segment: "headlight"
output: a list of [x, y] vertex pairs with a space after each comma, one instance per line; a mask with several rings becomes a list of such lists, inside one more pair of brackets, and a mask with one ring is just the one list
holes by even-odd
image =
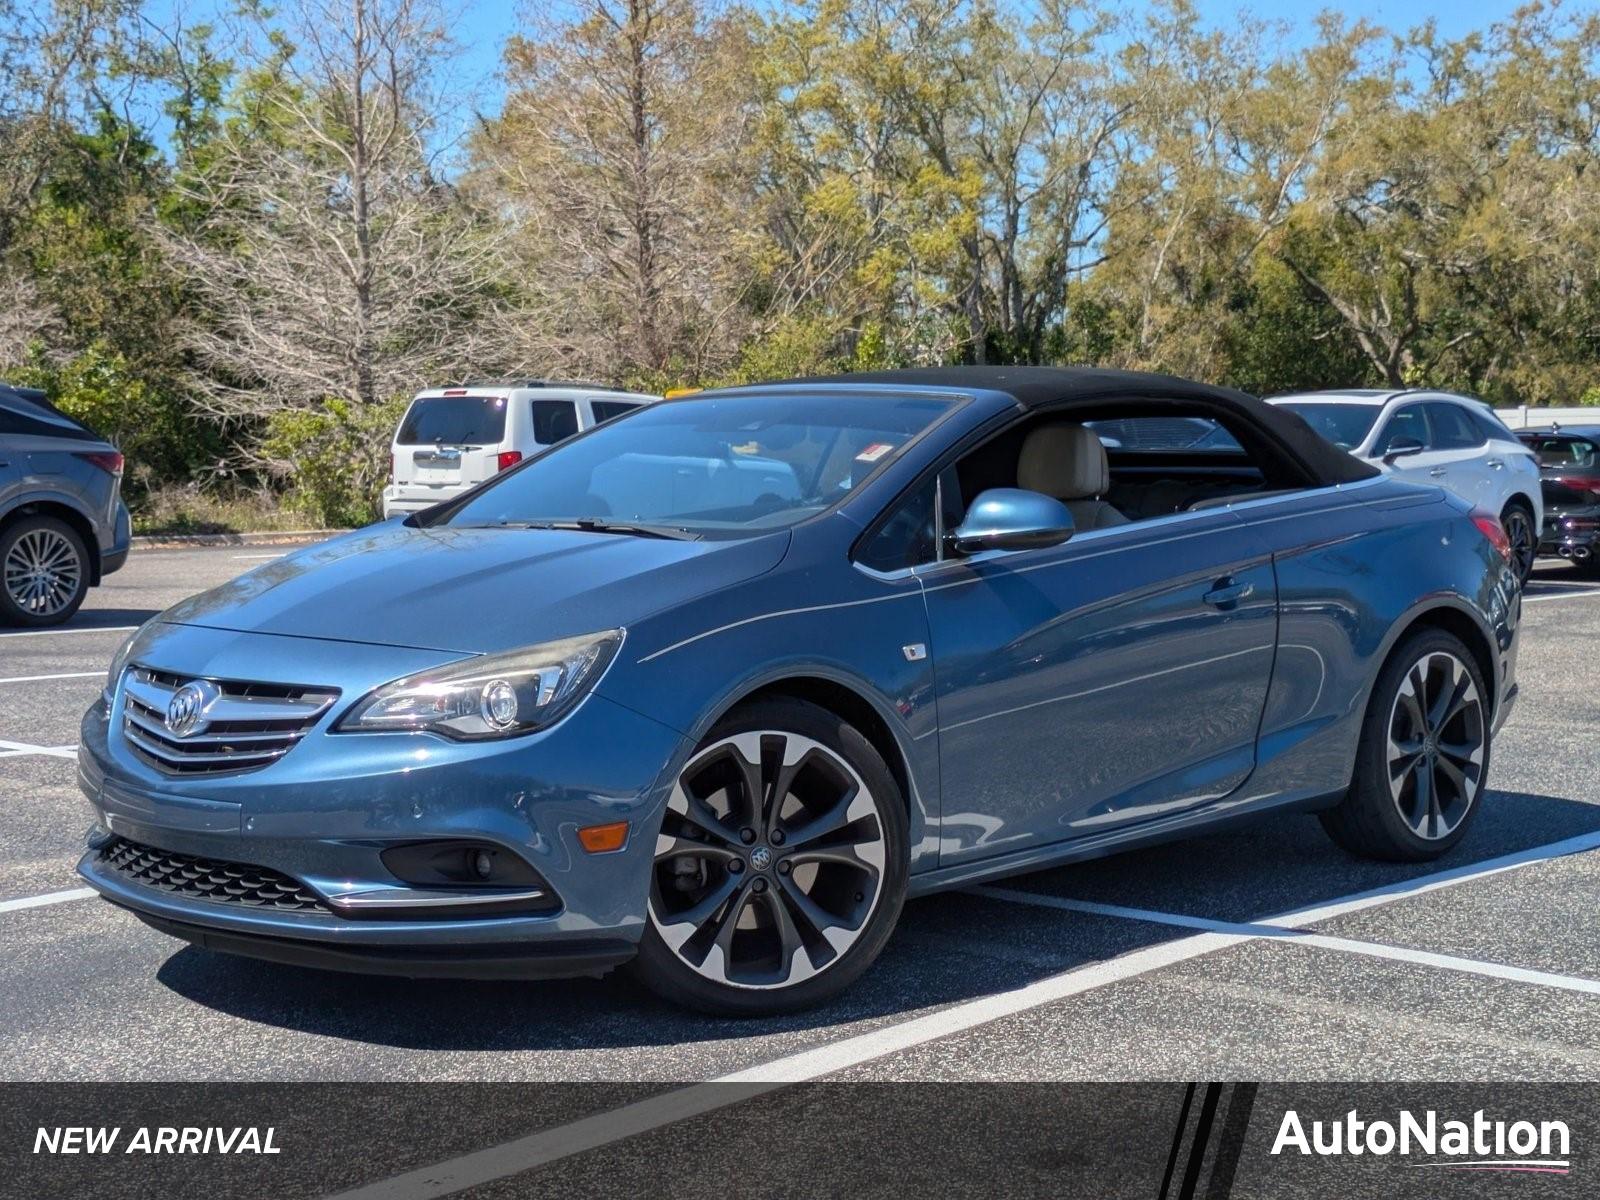
[[159, 620], [158, 616], [145, 622], [122, 642], [114, 654], [110, 663], [102, 694], [102, 699], [108, 711], [112, 703], [117, 683], [131, 656], [135, 644], [145, 631]]
[[479, 740], [513, 736], [548, 727], [570, 712], [603, 674], [624, 639], [622, 629], [561, 640], [503, 655], [474, 659], [409, 676], [386, 685], [366, 696], [337, 726], [343, 731], [429, 731], [460, 740]]

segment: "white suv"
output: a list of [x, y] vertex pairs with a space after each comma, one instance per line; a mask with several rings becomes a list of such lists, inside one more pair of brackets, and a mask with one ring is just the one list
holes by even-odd
[[1510, 540], [1518, 575], [1525, 579], [1533, 563], [1542, 519], [1542, 494], [1537, 459], [1483, 402], [1464, 396], [1441, 392], [1352, 389], [1271, 397], [1268, 402], [1296, 412], [1327, 440], [1397, 476], [1443, 487], [1487, 511], [1498, 514]]
[[412, 399], [392, 442], [390, 481], [383, 494], [384, 517], [415, 512], [452, 497], [531, 456], [586, 429], [656, 400], [657, 396], [584, 385], [524, 380], [501, 383], [473, 383], [466, 386], [425, 390]]

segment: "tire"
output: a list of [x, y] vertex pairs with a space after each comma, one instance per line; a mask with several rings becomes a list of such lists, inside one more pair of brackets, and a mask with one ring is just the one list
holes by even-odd
[[69, 525], [50, 516], [23, 517], [0, 531], [0, 623], [30, 627], [43, 627], [61, 624], [73, 616], [84, 601], [89, 585], [89, 562], [83, 539]]
[[[721, 1015], [761, 1016], [809, 1008], [839, 993], [864, 972], [883, 950], [897, 922], [905, 896], [909, 858], [906, 804], [885, 762], [860, 732], [837, 716], [808, 702], [778, 697], [739, 707], [717, 724], [692, 755], [675, 785], [656, 844], [646, 926], [635, 968], [647, 987], [679, 1005]], [[762, 803], [781, 784], [778, 801]]]
[[1511, 546], [1512, 564], [1519, 582], [1527, 582], [1537, 555], [1539, 532], [1535, 527], [1532, 510], [1521, 500], [1513, 500], [1507, 504], [1500, 517], [1501, 522]]
[[1404, 638], [1380, 672], [1363, 722], [1351, 788], [1338, 806], [1321, 814], [1322, 826], [1337, 844], [1354, 855], [1383, 861], [1420, 862], [1439, 858], [1461, 840], [1481, 804], [1490, 765], [1490, 712], [1487, 687], [1475, 659], [1459, 639], [1440, 629], [1423, 629]]

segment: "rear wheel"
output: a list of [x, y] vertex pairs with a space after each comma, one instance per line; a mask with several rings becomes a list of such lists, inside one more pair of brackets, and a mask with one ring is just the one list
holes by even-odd
[[647, 985], [675, 1003], [722, 1014], [759, 1015], [809, 1007], [841, 991], [878, 957], [898, 920], [906, 888], [908, 852], [905, 803], [883, 759], [856, 729], [822, 708], [794, 699], [774, 699], [742, 707], [718, 724], [683, 768], [668, 805], [656, 846], [646, 928], [636, 966]]
[[1501, 515], [1501, 521], [1510, 545], [1512, 565], [1519, 580], [1525, 582], [1531, 572], [1537, 551], [1538, 532], [1534, 527], [1533, 512], [1521, 501], [1511, 501]]
[[89, 575], [87, 553], [82, 539], [70, 526], [50, 516], [23, 517], [0, 532], [0, 621], [22, 626], [49, 626], [65, 622], [76, 612], [86, 596]]
[[1401, 643], [1381, 672], [1365, 717], [1351, 789], [1339, 806], [1322, 814], [1323, 827], [1340, 846], [1362, 856], [1390, 861], [1426, 861], [1444, 854], [1463, 837], [1478, 808], [1490, 764], [1490, 719], [1485, 682], [1472, 655], [1456, 637], [1439, 629], [1415, 632]]

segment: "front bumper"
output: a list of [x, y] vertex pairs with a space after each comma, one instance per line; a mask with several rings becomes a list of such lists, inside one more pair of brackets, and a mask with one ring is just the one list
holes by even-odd
[[[425, 653], [184, 627], [176, 628], [170, 651], [157, 646], [143, 657], [163, 669], [266, 681], [323, 680], [340, 686], [342, 698], [283, 758], [260, 770], [209, 776], [165, 774], [138, 757], [121, 735], [121, 694], [108, 712], [98, 701], [82, 719], [78, 779], [99, 820], [78, 871], [101, 895], [158, 928], [209, 947], [271, 959], [369, 972], [486, 977], [594, 973], [630, 957], [642, 935], [655, 835], [684, 736], [595, 693], [553, 730], [497, 743], [454, 743], [430, 735], [333, 733], [332, 725], [378, 676], [404, 674]], [[394, 908], [376, 920], [341, 904], [377, 896], [426, 899], [437, 892], [399, 879], [386, 868], [382, 853], [401, 844], [483, 841], [522, 857], [557, 900], [537, 911], [486, 911], [477, 906]], [[290, 878], [327, 903], [314, 911], [283, 911], [158, 887], [110, 868], [100, 851], [112, 836], [177, 854], [264, 868]], [[578, 842], [578, 829], [626, 820], [630, 832], [622, 850], [591, 855]]]
[[284, 964], [357, 973], [421, 978], [496, 979], [542, 979], [601, 975], [635, 957], [637, 944], [625, 939], [597, 939], [545, 947], [534, 944], [509, 944], [501, 946], [378, 946], [356, 943], [335, 945], [292, 938], [242, 933], [166, 919], [124, 904], [139, 919], [156, 930], [205, 949]]

